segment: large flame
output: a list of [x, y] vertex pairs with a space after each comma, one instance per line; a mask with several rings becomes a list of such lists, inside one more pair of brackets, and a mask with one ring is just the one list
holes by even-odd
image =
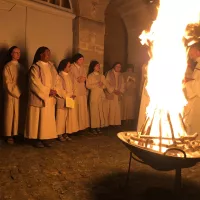
[[187, 50], [184, 44], [183, 39], [186, 33], [186, 28], [190, 23], [199, 23], [200, 9], [200, 0], [160, 0], [160, 5], [158, 11], [157, 19], [153, 23], [149, 32], [144, 31], [140, 36], [142, 44], [150, 44], [150, 52], [151, 58], [148, 64], [147, 72], [148, 80], [146, 88], [150, 98], [150, 102], [147, 108], [147, 114], [151, 119], [154, 115], [155, 121], [152, 126], [150, 135], [155, 136], [159, 136], [159, 130], [158, 126], [161, 118], [162, 126], [162, 137], [171, 137], [170, 128], [167, 122], [168, 122], [167, 113], [169, 113], [171, 118], [171, 122], [173, 126], [175, 138], [176, 137], [186, 136], [186, 133], [181, 125], [179, 115], [183, 113], [184, 106], [187, 104], [182, 88], [182, 81], [183, 81], [187, 65]]

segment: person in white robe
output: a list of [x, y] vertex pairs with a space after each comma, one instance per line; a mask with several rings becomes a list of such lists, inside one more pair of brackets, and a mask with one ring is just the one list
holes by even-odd
[[[65, 59], [60, 62], [58, 69], [60, 79], [61, 97], [59, 98], [60, 97], [57, 98], [56, 113], [56, 125], [58, 137], [63, 141], [64, 141], [62, 138], [69, 140], [71, 140], [71, 139], [68, 135], [76, 132], [79, 131], [78, 120], [78, 115], [77, 108], [75, 91], [76, 89], [75, 81], [72, 81], [72, 77], [70, 77], [69, 73], [71, 69], [71, 66], [70, 59]], [[75, 101], [74, 102], [74, 107], [67, 107], [66, 102], [66, 98], [70, 98]]]
[[86, 71], [83, 65], [84, 61], [84, 56], [79, 53], [78, 53], [73, 56], [72, 61], [73, 62], [71, 66], [71, 68], [70, 75], [75, 82], [76, 86], [77, 86], [76, 89], [75, 93], [77, 106], [78, 116], [78, 122], [79, 130], [84, 130], [89, 127], [89, 115], [87, 101], [87, 94], [85, 82], [86, 82]]
[[187, 133], [190, 134], [199, 133], [199, 136], [196, 138], [199, 139], [200, 137], [200, 42], [194, 44], [189, 48], [188, 55], [190, 58], [191, 59], [196, 62], [196, 65], [192, 74], [192, 77], [188, 80], [185, 81], [184, 87], [186, 98], [187, 96], [188, 103], [185, 108], [184, 115], [185, 122], [187, 130]]
[[148, 93], [146, 89], [147, 81], [147, 66], [145, 63], [142, 67], [142, 72], [141, 87], [140, 86], [141, 90], [140, 92], [141, 96], [140, 106], [139, 113], [137, 127], [137, 131], [140, 132], [142, 127], [145, 122], [146, 118], [146, 109], [149, 104], [150, 99]]
[[89, 98], [90, 118], [91, 128], [91, 132], [95, 134], [100, 133], [102, 133], [101, 128], [105, 127], [106, 115], [105, 117], [104, 107], [105, 95], [104, 90], [106, 87], [106, 85], [105, 76], [100, 73], [100, 65], [98, 61], [94, 60], [90, 63], [88, 75], [86, 83], [86, 87], [90, 90]]
[[123, 73], [124, 80], [125, 84], [125, 89], [122, 100], [122, 120], [124, 120], [128, 122], [130, 122], [136, 118], [136, 75], [133, 71], [132, 67], [128, 67], [126, 72]]
[[7, 142], [10, 144], [14, 144], [14, 138], [12, 137], [18, 135], [19, 119], [19, 115], [20, 97], [23, 92], [24, 92], [25, 88], [25, 80], [26, 80], [24, 67], [19, 63], [20, 56], [20, 52], [21, 53], [19, 48], [15, 46], [14, 46], [9, 49], [7, 64], [4, 66], [3, 75], [4, 99], [4, 136], [8, 137], [7, 138]]
[[121, 64], [117, 62], [118, 63], [115, 63], [110, 71], [109, 70], [106, 76], [106, 87], [105, 93], [107, 101], [107, 105], [106, 108], [108, 113], [107, 114], [107, 120], [108, 125], [115, 126], [120, 126], [121, 124], [121, 104], [122, 96], [124, 92], [124, 81], [123, 76], [121, 73]]
[[57, 137], [56, 125], [55, 118], [55, 109], [56, 97], [58, 94], [57, 85], [59, 77], [58, 76], [57, 71], [54, 65], [50, 62], [50, 58], [51, 52], [47, 47], [40, 47], [36, 52], [34, 59], [33, 64], [30, 69], [29, 74], [29, 95], [28, 110], [26, 124], [25, 137], [31, 139], [36, 139], [35, 147], [41, 148], [45, 146], [50, 147], [51, 145], [50, 139], [58, 138]]

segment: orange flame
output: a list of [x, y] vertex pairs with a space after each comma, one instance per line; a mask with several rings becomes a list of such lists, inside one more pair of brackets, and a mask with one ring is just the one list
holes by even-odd
[[159, 136], [159, 129], [158, 127], [159, 121], [162, 117], [162, 137], [171, 137], [170, 129], [167, 123], [167, 113], [169, 113], [171, 117], [171, 121], [173, 126], [175, 137], [180, 137], [186, 135], [180, 123], [179, 113], [183, 113], [184, 106], [187, 104], [182, 88], [182, 81], [184, 77], [187, 65], [187, 51], [184, 45], [183, 39], [186, 34], [186, 28], [188, 24], [199, 22], [200, 4], [200, 0], [160, 0], [160, 5], [158, 11], [157, 19], [153, 23], [149, 32], [143, 31], [140, 37], [142, 44], [150, 44], [150, 52], [151, 58], [148, 64], [147, 73], [148, 80], [146, 88], [150, 98], [150, 102], [146, 112], [148, 117], [152, 118], [156, 109], [155, 119], [155, 123], [153, 123], [150, 135], [155, 136]]

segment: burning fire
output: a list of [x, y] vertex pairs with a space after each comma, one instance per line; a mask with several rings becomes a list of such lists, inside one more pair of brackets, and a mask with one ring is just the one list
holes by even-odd
[[[149, 32], [143, 31], [140, 37], [142, 44], [146, 44], [150, 47], [150, 51], [149, 51], [151, 58], [148, 64], [147, 72], [148, 80], [146, 88], [150, 98], [150, 102], [146, 111], [147, 119], [145, 127], [141, 134], [152, 136], [155, 145], [152, 148], [161, 152], [165, 152], [166, 147], [159, 145], [162, 139], [162, 143], [168, 145], [174, 144], [174, 138], [187, 137], [186, 129], [185, 129], [182, 116], [184, 107], [187, 103], [182, 88], [182, 82], [184, 78], [187, 65], [187, 50], [182, 39], [186, 37], [186, 27], [190, 24], [199, 22], [200, 10], [200, 0], [160, 0], [160, 5], [158, 11], [157, 19], [153, 23]], [[172, 138], [170, 140], [165, 138]]]

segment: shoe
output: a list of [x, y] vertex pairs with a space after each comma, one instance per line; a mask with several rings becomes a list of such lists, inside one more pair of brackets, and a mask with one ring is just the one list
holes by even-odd
[[102, 133], [103, 133], [100, 128], [98, 128], [96, 129], [97, 133], [101, 134]]
[[37, 148], [44, 148], [44, 147], [43, 143], [39, 140], [37, 141], [36, 142], [34, 146]]
[[66, 139], [65, 140], [71, 141], [72, 139], [67, 135], [69, 134], [65, 134], [62, 136]]
[[11, 137], [10, 136], [7, 140], [7, 143], [11, 145], [15, 144], [14, 143], [14, 139]]
[[61, 142], [65, 142], [66, 140], [66, 138], [61, 135], [58, 135], [58, 140]]
[[90, 132], [93, 134], [98, 134], [98, 133], [93, 127]]
[[52, 144], [47, 140], [43, 140], [42, 142], [45, 147], [52, 147]]

